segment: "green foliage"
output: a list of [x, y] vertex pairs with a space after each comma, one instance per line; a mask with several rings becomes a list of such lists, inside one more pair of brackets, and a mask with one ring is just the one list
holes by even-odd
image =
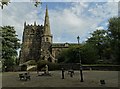
[[71, 47], [62, 51], [58, 57], [58, 62], [61, 63], [59, 62], [71, 63], [75, 63], [79, 62], [78, 54], [79, 48], [75, 46], [71, 46]]
[[4, 26], [3, 28], [2, 26], [0, 30], [2, 34], [2, 52], [3, 66], [11, 67], [11, 66], [15, 64], [15, 61], [17, 57], [17, 49], [21, 48], [20, 47], [19, 39], [17, 37], [16, 32], [14, 28], [15, 27], [8, 26]]
[[93, 44], [84, 44], [81, 50], [81, 55], [82, 63], [85, 64], [92, 64], [96, 63], [98, 59], [97, 50], [94, 46]]
[[67, 50], [69, 49], [63, 49], [61, 53], [60, 51], [60, 53], [57, 57], [58, 61], [58, 63], [64, 62], [66, 58], [67, 54]]
[[21, 67], [21, 71], [26, 71], [27, 69], [27, 65], [22, 65]]
[[106, 43], [109, 39], [107, 35], [107, 30], [98, 30], [94, 31], [92, 34], [91, 32], [91, 36], [92, 37], [88, 38], [87, 42], [94, 44], [95, 46], [99, 48], [100, 46], [106, 44]]
[[49, 71], [53, 70], [57, 70], [60, 69], [58, 64], [56, 63], [48, 62], [48, 69]]
[[37, 6], [43, 3], [39, 1], [41, 0], [38, 1], [36, 0], [34, 6], [39, 7]]
[[[9, 2], [10, 4], [10, 0], [4, 0], [0, 1], [0, 3], [1, 8], [2, 10], [4, 5], [8, 5]], [[37, 6], [43, 3], [39, 0], [33, 0], [34, 4], [34, 6], [39, 7]]]
[[37, 69], [40, 70], [44, 67], [46, 67], [44, 66], [48, 63], [47, 62], [46, 60], [41, 60], [37, 62]]
[[11, 1], [9, 0], [4, 0], [0, 1], [0, 3], [1, 8], [2, 10], [4, 5], [9, 5], [7, 4]]
[[110, 34], [109, 34], [111, 38], [113, 38], [115, 40], [120, 41], [120, 17], [113, 17], [115, 18], [111, 18], [109, 21], [109, 24], [108, 29]]
[[115, 18], [111, 18], [109, 21], [108, 31], [110, 32], [108, 32], [111, 40], [111, 44], [112, 52], [115, 60], [119, 65], [120, 61], [120, 17], [113, 17]]
[[[58, 62], [60, 63], [64, 62], [62, 63], [78, 63], [80, 59], [79, 60], [78, 54], [79, 54], [83, 64], [89, 64], [98, 63], [102, 63], [107, 64], [105, 63], [111, 64], [109, 63], [113, 64], [118, 63], [119, 65], [120, 61], [120, 50], [119, 52], [120, 48], [120, 24], [119, 26], [120, 22], [120, 17], [116, 18], [111, 18], [109, 21], [109, 29], [107, 30], [97, 30], [92, 33], [91, 32], [91, 37], [89, 38], [88, 39], [85, 44], [80, 45], [79, 47], [75, 46], [71, 46], [71, 47], [62, 51], [58, 57]], [[79, 53], [80, 51], [80, 55]]]
[[74, 47], [71, 47], [68, 49], [66, 55], [67, 53], [66, 57], [66, 59], [65, 62], [68, 63], [78, 63], [79, 61], [79, 57], [78, 59], [79, 53], [79, 47], [78, 47], [72, 46]]
[[57, 63], [55, 63], [49, 62], [45, 60], [41, 60], [37, 62], [37, 70], [39, 70], [39, 71], [43, 69], [44, 67], [45, 69], [45, 65], [48, 65], [48, 70], [55, 70], [59, 69], [59, 67]]
[[94, 49], [95, 47], [98, 51], [98, 53], [100, 61], [104, 61], [101, 63], [111, 63], [113, 64], [118, 63], [119, 65], [120, 61], [120, 50], [119, 52], [120, 48], [120, 24], [119, 26], [120, 22], [120, 17], [113, 17], [115, 18], [111, 18], [109, 21], [108, 30], [97, 30], [93, 32], [91, 36], [87, 41], [86, 43], [88, 44], [92, 44], [94, 45]]
[[72, 46], [69, 48], [65, 50], [63, 50], [60, 54], [58, 58], [58, 62], [60, 63], [64, 62], [62, 63], [79, 63], [81, 58], [83, 64], [90, 64], [95, 63], [97, 58], [96, 49], [94, 49], [93, 45], [90, 45], [86, 44], [84, 45], [76, 46]]
[[36, 65], [37, 64], [35, 60], [30, 60], [25, 63], [28, 65]]
[[102, 60], [108, 62], [105, 60], [110, 60], [111, 52], [110, 43], [110, 39], [108, 35], [108, 31], [106, 30], [97, 30], [93, 32], [92, 35], [87, 41], [88, 44], [93, 44], [94, 45], [94, 49], [95, 48], [99, 51], [97, 53], [99, 56], [99, 58], [97, 59]]

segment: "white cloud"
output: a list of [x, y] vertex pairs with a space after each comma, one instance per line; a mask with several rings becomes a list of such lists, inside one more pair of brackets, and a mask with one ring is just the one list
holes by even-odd
[[2, 26], [2, 10], [0, 8], [0, 26]]
[[105, 24], [104, 21], [104, 20], [108, 19], [113, 16], [117, 16], [117, 3], [106, 3], [102, 5], [95, 4], [97, 5], [94, 7], [89, 7], [89, 5], [90, 3], [83, 2], [81, 3], [73, 3], [71, 8], [66, 8], [62, 10], [55, 10], [57, 11], [53, 10], [49, 11], [50, 15], [50, 19], [51, 23], [52, 32], [54, 35], [54, 41], [56, 42], [60, 42], [58, 41], [63, 42], [67, 41], [70, 42], [76, 42], [76, 38], [78, 35], [80, 36], [82, 41], [86, 39], [92, 31], [96, 30], [96, 28], [101, 29], [99, 28], [103, 29], [103, 27], [101, 26], [99, 26], [102, 21], [106, 26], [107, 21]]
[[[76, 42], [76, 38], [78, 35], [80, 36], [82, 41], [86, 39], [92, 31], [96, 30], [97, 27], [102, 27], [98, 25], [106, 19], [117, 15], [117, 3], [106, 3], [102, 5], [96, 4], [96, 7], [88, 6], [91, 4], [88, 2], [79, 2], [77, 3], [71, 3], [71, 7], [69, 8], [64, 8], [60, 9], [61, 7], [57, 6], [60, 8], [56, 9], [50, 9], [49, 12], [50, 21], [52, 33], [53, 34], [54, 42]], [[37, 8], [33, 6], [33, 3], [13, 3], [13, 2], [4, 8], [3, 12], [2, 16], [3, 14], [3, 25], [11, 25], [15, 26], [17, 33], [18, 34], [20, 39], [22, 39], [23, 27], [23, 23], [26, 21], [31, 24], [32, 22], [33, 24], [35, 20], [39, 24], [43, 24], [44, 15], [46, 11], [40, 8]], [[39, 12], [39, 16], [38, 14]]]
[[46, 2], [116, 2], [120, 1], [120, 0], [9, 0], [12, 2], [33, 2], [37, 1]]
[[[2, 23], [3, 27], [5, 25], [10, 25], [15, 27], [17, 33], [19, 38], [22, 40], [23, 29], [24, 29], [23, 25], [25, 21], [30, 24], [34, 23], [34, 21], [37, 21], [38, 23], [42, 23], [41, 22], [38, 17], [38, 15], [37, 15], [39, 11], [38, 8], [35, 8], [32, 3], [29, 3], [25, 2], [27, 3], [23, 2], [25, 3], [19, 2], [15, 2], [13, 3], [12, 1], [12, 3], [8, 5], [8, 6], [3, 9], [2, 17], [3, 15], [2, 19]], [[42, 10], [41, 13], [42, 14], [43, 14]]]
[[95, 29], [99, 30], [103, 30], [105, 28], [101, 26], [102, 27], [98, 27]]

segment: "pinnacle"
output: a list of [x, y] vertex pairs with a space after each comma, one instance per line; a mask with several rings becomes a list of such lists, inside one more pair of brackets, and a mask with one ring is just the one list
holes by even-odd
[[48, 17], [48, 6], [46, 4], [46, 17]]

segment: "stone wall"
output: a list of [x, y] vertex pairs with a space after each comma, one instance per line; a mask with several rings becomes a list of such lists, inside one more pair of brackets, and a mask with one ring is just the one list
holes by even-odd
[[[82, 66], [83, 70], [95, 70], [108, 71], [120, 71], [120, 65], [84, 65]], [[59, 68], [64, 68], [66, 70], [72, 69], [71, 68], [75, 70], [79, 70], [80, 69], [80, 65], [75, 63], [73, 64], [59, 64]]]
[[28, 25], [24, 27], [23, 38], [22, 46], [20, 56], [20, 63], [23, 63], [29, 60], [36, 60], [36, 61], [40, 59], [40, 56], [41, 52], [40, 54], [41, 50], [40, 52], [41, 48], [41, 35], [43, 30], [43, 26], [41, 26], [43, 25], [39, 26]]

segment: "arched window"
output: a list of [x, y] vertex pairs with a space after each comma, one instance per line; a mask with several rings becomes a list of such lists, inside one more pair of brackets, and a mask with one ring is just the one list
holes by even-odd
[[46, 38], [47, 43], [48, 42], [48, 38]]

